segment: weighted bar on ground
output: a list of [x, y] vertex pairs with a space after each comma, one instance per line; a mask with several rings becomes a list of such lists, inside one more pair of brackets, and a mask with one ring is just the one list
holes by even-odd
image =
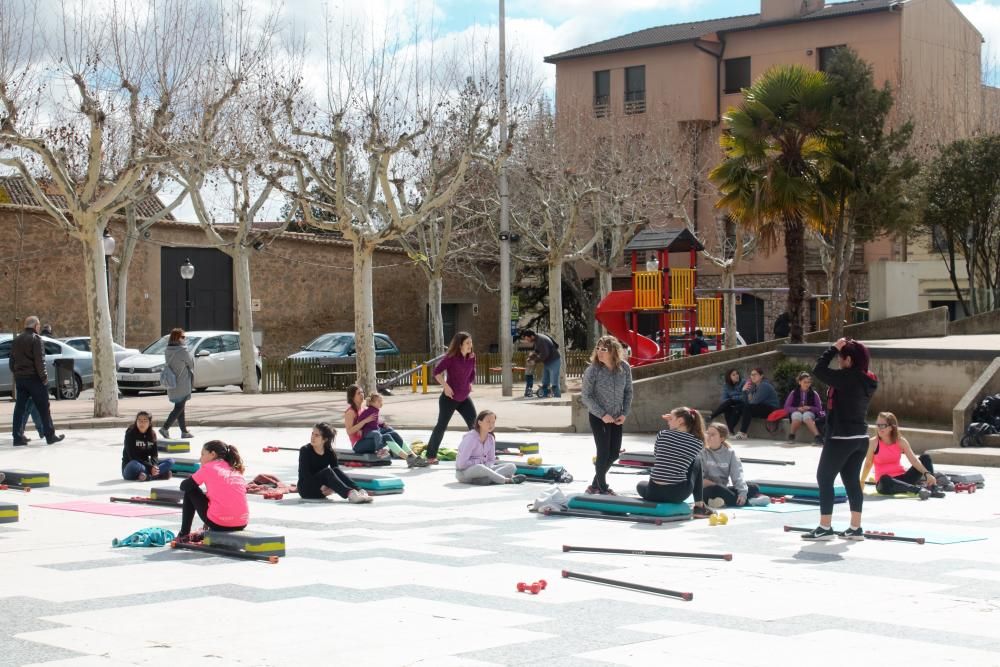
[[546, 516], [565, 516], [606, 520], [621, 521], [626, 521], [636, 523], [643, 523], [661, 526], [663, 522], [662, 518], [639, 516], [622, 516], [607, 514], [593, 514], [584, 512], [569, 510], [562, 510], [554, 511], [547, 507], [542, 513]]
[[257, 554], [221, 548], [215, 548], [195, 543], [185, 542], [179, 542], [175, 540], [170, 543], [170, 546], [175, 549], [180, 549], [238, 559], [250, 560], [275, 564], [279, 562], [279, 557], [271, 555]]
[[740, 457], [741, 462], [746, 463], [750, 463], [772, 465], [780, 465], [784, 466], [797, 464], [792, 460], [774, 460], [768, 459], [748, 458]]
[[134, 496], [129, 498], [121, 497], [110, 497], [110, 502], [121, 502], [133, 504], [142, 504], [181, 508], [181, 503], [172, 501], [149, 498], [147, 497]]
[[[866, 539], [870, 539], [905, 542], [920, 544], [925, 544], [926, 539], [922, 537], [912, 537], [889, 535], [878, 532], [865, 531], [864, 535]], [[789, 526], [785, 525], [784, 532], [800, 532], [804, 533], [809, 532], [813, 529], [802, 527]]]
[[563, 545], [563, 552], [571, 552], [594, 553], [628, 555], [669, 557], [685, 558], [708, 559], [732, 561], [732, 554], [719, 554], [684, 552], [660, 551], [629, 549], [590, 547]]
[[635, 591], [642, 592], [669, 597], [686, 601], [693, 601], [693, 593], [675, 591], [617, 580], [578, 573], [562, 570], [562, 578], [573, 579]]

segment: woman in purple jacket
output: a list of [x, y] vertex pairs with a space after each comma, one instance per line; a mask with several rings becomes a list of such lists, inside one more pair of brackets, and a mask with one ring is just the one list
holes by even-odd
[[475, 379], [475, 356], [472, 351], [473, 343], [470, 333], [461, 331], [455, 334], [444, 357], [434, 369], [434, 378], [443, 389], [439, 402], [439, 416], [429, 441], [426, 451], [427, 463], [433, 465], [438, 463], [437, 454], [443, 436], [454, 413], [458, 411], [465, 421], [469, 431], [474, 428], [477, 412], [470, 397], [472, 385]]
[[814, 442], [819, 445], [823, 445], [823, 438], [818, 429], [817, 422], [822, 423], [825, 419], [825, 413], [820, 395], [812, 387], [812, 376], [807, 372], [802, 372], [796, 378], [799, 386], [788, 395], [784, 404], [784, 408], [791, 420], [789, 431], [788, 442], [795, 442], [797, 429], [804, 423], [814, 437]]

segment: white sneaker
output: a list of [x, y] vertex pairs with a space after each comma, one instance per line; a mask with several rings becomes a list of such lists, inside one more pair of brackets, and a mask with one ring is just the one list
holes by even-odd
[[748, 500], [747, 504], [751, 506], [757, 506], [759, 507], [768, 506], [771, 502], [769, 497], [765, 495], [760, 495], [755, 497]]
[[716, 509], [720, 509], [725, 507], [725, 501], [721, 498], [716, 497], [708, 500], [706, 503], [710, 508]]
[[360, 504], [370, 502], [370, 498], [366, 494], [362, 496], [363, 492], [357, 489], [351, 489], [348, 494], [347, 498], [348, 502], [356, 504]]

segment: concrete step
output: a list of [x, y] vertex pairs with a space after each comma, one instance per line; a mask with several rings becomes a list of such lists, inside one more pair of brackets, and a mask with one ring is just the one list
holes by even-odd
[[974, 466], [983, 467], [995, 467], [1000, 468], [1000, 448], [996, 447], [966, 448], [956, 447], [946, 447], [948, 448], [935, 449], [925, 452], [931, 456], [935, 466], [942, 465]]

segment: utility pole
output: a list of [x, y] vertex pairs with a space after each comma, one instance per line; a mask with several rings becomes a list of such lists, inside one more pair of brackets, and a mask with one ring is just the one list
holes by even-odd
[[[502, 377], [502, 396], [511, 397], [513, 393], [512, 366], [513, 342], [511, 327], [511, 299], [509, 197], [506, 160], [501, 165], [499, 177], [500, 212], [499, 231], [500, 261], [500, 314], [499, 318]], [[499, 0], [499, 63], [498, 68], [500, 113], [499, 121], [500, 143], [501, 150], [505, 150], [508, 142], [508, 118], [505, 31], [505, 0]]]

